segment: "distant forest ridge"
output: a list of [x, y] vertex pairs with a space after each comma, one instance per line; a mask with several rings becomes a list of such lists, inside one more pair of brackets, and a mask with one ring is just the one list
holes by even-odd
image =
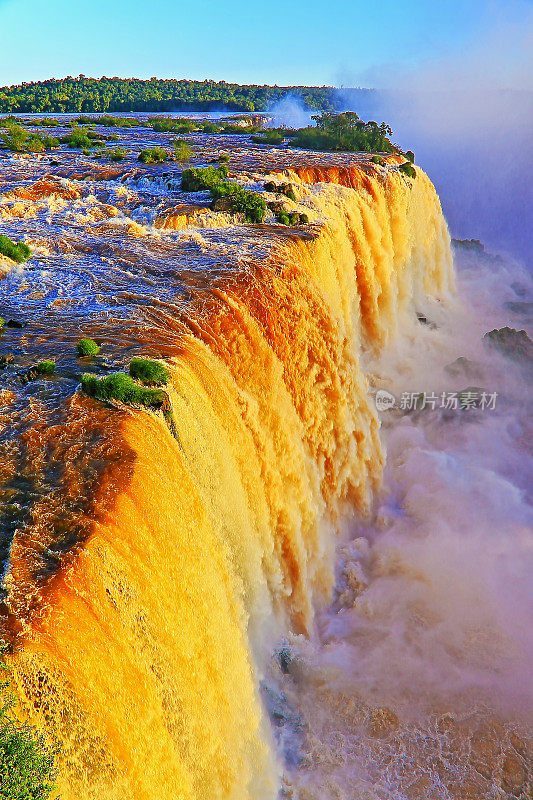
[[[340, 109], [342, 94], [336, 87], [246, 85], [208, 80], [203, 81], [150, 79], [90, 78], [81, 75], [75, 78], [71, 77], [0, 87], [0, 113], [33, 113], [159, 111], [191, 111], [214, 110], [224, 108], [236, 111], [253, 112], [265, 111], [278, 101], [289, 95], [295, 95], [311, 108], [333, 111]], [[368, 95], [373, 91], [369, 89], [349, 89], [350, 94]]]

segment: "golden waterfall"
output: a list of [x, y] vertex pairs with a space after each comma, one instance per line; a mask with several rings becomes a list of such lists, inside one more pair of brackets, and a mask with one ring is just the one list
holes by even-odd
[[[228, 281], [216, 280], [182, 317], [164, 321], [180, 338], [180, 353], [171, 359], [172, 385], [169, 391], [177, 433], [173, 436], [162, 417], [143, 411], [122, 410], [118, 418], [123, 446], [132, 452], [132, 467], [106, 511], [95, 520], [90, 536], [44, 602], [42, 613], [30, 624], [14, 657], [15, 678], [24, 713], [61, 746], [58, 758], [61, 796], [65, 799], [258, 800], [277, 796], [278, 772], [258, 691], [263, 666], [275, 643], [287, 629], [305, 633], [312, 625], [314, 608], [328, 600], [332, 584], [335, 543], [350, 515], [365, 513], [380, 482], [383, 460], [378, 424], [363, 367], [365, 350], [384, 347], [405, 314], [414, 313], [418, 299], [445, 296], [454, 283], [449, 238], [435, 190], [420, 168], [414, 181], [393, 170], [381, 174], [355, 169], [320, 174], [292, 173], [290, 177], [319, 227], [308, 239], [286, 233], [265, 260], [249, 263]], [[13, 598], [29, 580], [14, 543], [6, 584]], [[73, 413], [89, 401], [76, 395]]]

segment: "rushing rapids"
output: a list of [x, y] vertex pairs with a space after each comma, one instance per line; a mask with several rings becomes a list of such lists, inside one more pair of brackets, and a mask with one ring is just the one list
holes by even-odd
[[[256, 189], [267, 176], [289, 176], [297, 194], [293, 206], [307, 212], [311, 224], [289, 229], [272, 222], [255, 227], [207, 209], [206, 197], [179, 192], [179, 166], [100, 168], [78, 155], [3, 158], [0, 176], [2, 231], [31, 245], [35, 257], [20, 268], [6, 263], [0, 289], [2, 316], [25, 326], [5, 329], [0, 346], [16, 360], [2, 372], [0, 449], [3, 559], [2, 636], [10, 644], [20, 711], [58, 746], [59, 785], [62, 798], [184, 798], [275, 798], [284, 772], [303, 763], [302, 717], [285, 727], [296, 743], [283, 750], [278, 733], [299, 703], [305, 717], [305, 701], [294, 688], [284, 711], [275, 708], [290, 691], [276, 693], [272, 654], [287, 635], [304, 652], [318, 614], [326, 613], [335, 582], [335, 549], [368, 514], [381, 483], [385, 452], [368, 380], [401, 331], [417, 324], [419, 309], [438, 310], [453, 300], [454, 276], [448, 231], [433, 186], [419, 167], [415, 181], [399, 173], [394, 156], [382, 167], [363, 158], [253, 148], [244, 137], [194, 137], [196, 163], [207, 163], [222, 149], [231, 149], [231, 176]], [[159, 413], [100, 403], [79, 392], [80, 373], [123, 369], [137, 354], [166, 360], [172, 376], [169, 392], [175, 431]], [[21, 385], [18, 374], [40, 358], [55, 358], [57, 377]], [[345, 794], [322, 793], [284, 777], [284, 797], [367, 797], [360, 785]], [[102, 345], [102, 356], [93, 363], [76, 359], [75, 344], [84, 335]], [[126, 146], [140, 147], [147, 132], [120, 133]], [[385, 710], [375, 725], [395, 729], [394, 714]]]

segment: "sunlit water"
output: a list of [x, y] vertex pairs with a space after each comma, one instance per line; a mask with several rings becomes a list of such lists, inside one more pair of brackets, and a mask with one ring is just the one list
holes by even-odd
[[[72, 795], [145, 797], [150, 780], [157, 780], [158, 797], [197, 796], [203, 780], [215, 797], [273, 797], [281, 774], [281, 797], [364, 800], [528, 797], [531, 753], [531, 486], [530, 369], [485, 347], [481, 336], [496, 326], [530, 326], [531, 282], [518, 267], [475, 251], [457, 252], [458, 294], [450, 292], [447, 243], [439, 208], [425, 183], [416, 201], [361, 159], [253, 146], [247, 136], [184, 136], [196, 150], [191, 164], [208, 164], [222, 152], [231, 154], [231, 172], [256, 189], [268, 171], [298, 170], [300, 207], [311, 215], [310, 227], [245, 226], [208, 211], [209, 195], [179, 191], [181, 164], [144, 167], [135, 159], [141, 147], [169, 144], [172, 136], [139, 129], [110, 129], [132, 156], [116, 165], [67, 151], [39, 156], [1, 155], [0, 231], [30, 244], [35, 255], [23, 266], [5, 265], [0, 287], [0, 315], [24, 326], [4, 328], [0, 355], [14, 355], [2, 372], [0, 454], [3, 504], [0, 537], [5, 568], [4, 633], [43, 657], [38, 667], [23, 662], [24, 690], [54, 732], [73, 731], [65, 755]], [[179, 410], [177, 442], [159, 422], [95, 403], [79, 394], [79, 375], [123, 369], [139, 353], [174, 360], [172, 405]], [[447, 393], [467, 389], [496, 395], [493, 409], [400, 409], [402, 394]], [[263, 507], [247, 518], [241, 494], [257, 495], [260, 476], [279, 528], [270, 542], [254, 542]], [[361, 374], [366, 375], [371, 396], [384, 389], [396, 398], [396, 408], [378, 413], [386, 459], [383, 486], [362, 515], [381, 468], [375, 418]], [[194, 680], [182, 677], [182, 653], [208, 651], [203, 636], [214, 653], [198, 680], [208, 698], [194, 721], [185, 720], [198, 703]], [[22, 383], [19, 376], [42, 357], [56, 360], [57, 378]], [[172, 548], [151, 552], [170, 531], [181, 544], [193, 529], [205, 552], [186, 541], [181, 568]], [[103, 352], [94, 362], [76, 358], [74, 345], [84, 335], [97, 339]], [[129, 687], [106, 717], [107, 743], [95, 719], [113, 688]], [[321, 180], [353, 185], [366, 199], [357, 206], [349, 189], [325, 187]], [[329, 592], [334, 530], [339, 534], [332, 604]], [[337, 494], [354, 505], [338, 522]], [[346, 167], [360, 165], [373, 177], [352, 178]], [[411, 262], [389, 253], [413, 247]], [[240, 413], [253, 436], [253, 449], [241, 428]], [[260, 701], [272, 733], [261, 730]], [[361, 298], [352, 302], [355, 270]], [[310, 273], [323, 294], [306, 285]], [[64, 679], [79, 696], [72, 704]], [[88, 679], [94, 696], [79, 691]], [[219, 553], [209, 537], [225, 542]], [[129, 763], [125, 778], [115, 764]], [[264, 754], [273, 739], [276, 756]]]

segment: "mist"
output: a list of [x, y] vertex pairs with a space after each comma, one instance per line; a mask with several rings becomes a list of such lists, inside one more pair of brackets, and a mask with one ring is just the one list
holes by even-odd
[[374, 85], [376, 91], [367, 95], [340, 89], [337, 97], [342, 110], [355, 110], [362, 118], [388, 122], [393, 129], [395, 143], [416, 153], [416, 161], [429, 175], [436, 187], [453, 236], [460, 238], [479, 238], [491, 249], [518, 259], [532, 268], [533, 224], [533, 192], [531, 188], [533, 157], [532, 131], [533, 123], [533, 12], [530, 6], [514, 5], [515, 19], [508, 22], [507, 6], [501, 12], [495, 7], [482, 35], [463, 53], [425, 63], [416, 69], [403, 69], [396, 65], [381, 65], [360, 76], [339, 76], [341, 83]]
[[270, 117], [268, 127], [301, 128], [313, 124], [312, 117], [316, 110], [309, 108], [300, 96], [292, 93], [288, 93], [283, 98], [269, 106], [267, 110]]

